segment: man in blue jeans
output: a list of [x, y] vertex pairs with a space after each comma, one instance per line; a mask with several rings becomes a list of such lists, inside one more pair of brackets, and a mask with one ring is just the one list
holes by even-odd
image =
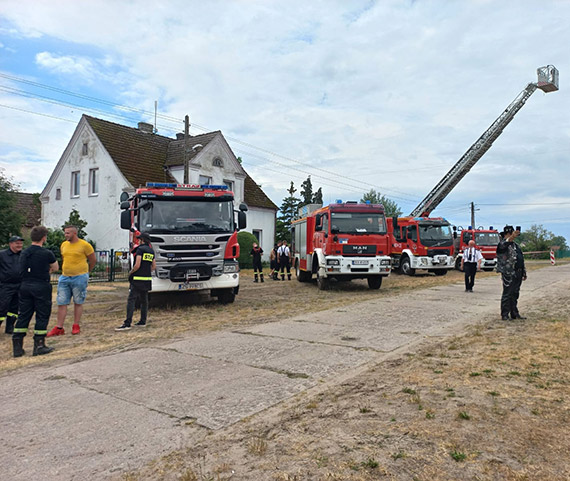
[[93, 247], [89, 243], [78, 237], [78, 229], [74, 226], [68, 226], [64, 228], [65, 241], [61, 244], [62, 266], [62, 274], [58, 280], [57, 299], [58, 308], [57, 319], [57, 324], [46, 336], [51, 337], [65, 334], [64, 324], [67, 313], [67, 307], [73, 297], [74, 305], [74, 322], [72, 326], [72, 334], [80, 334], [80, 321], [87, 292], [89, 273], [96, 264], [96, 258]]

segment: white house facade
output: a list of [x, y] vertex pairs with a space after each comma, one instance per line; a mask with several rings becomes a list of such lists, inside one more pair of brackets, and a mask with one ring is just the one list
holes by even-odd
[[190, 147], [191, 153], [189, 160], [189, 183], [227, 185], [235, 193], [235, 205], [245, 202], [248, 206], [246, 231], [253, 233], [259, 239], [267, 261], [275, 235], [275, 216], [277, 208], [245, 171], [219, 131], [190, 137], [185, 142], [179, 133], [177, 140], [153, 134], [151, 125], [140, 123], [138, 129], [83, 115], [70, 141], [41, 195], [43, 225], [52, 228], [60, 228], [67, 220], [72, 210], [76, 209], [84, 220], [88, 222], [86, 227], [87, 237], [95, 242], [98, 250], [122, 250], [128, 247], [128, 232], [120, 229], [120, 194], [125, 191], [130, 193], [147, 182], [183, 182], [184, 175], [183, 156], [185, 145]]

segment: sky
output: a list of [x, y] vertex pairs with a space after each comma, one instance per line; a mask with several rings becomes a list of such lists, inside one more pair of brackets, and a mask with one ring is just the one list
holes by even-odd
[[53, 0], [49, 2], [0, 0], [0, 168], [25, 192], [41, 192], [68, 143], [83, 113], [133, 127], [141, 120], [153, 123], [156, 100], [158, 134], [172, 137], [183, 130], [184, 115], [190, 115], [191, 135], [220, 129], [247, 171], [279, 207], [292, 181], [297, 189], [310, 174], [314, 191], [322, 186], [324, 202], [361, 199], [371, 188], [395, 201], [408, 215], [528, 84], [536, 81], [536, 68], [551, 64], [560, 70], [560, 91], [546, 94], [537, 89], [490, 149], [432, 213], [462, 227], [470, 226], [470, 204], [474, 202], [476, 226], [521, 225], [524, 231], [536, 223], [570, 241], [570, 89], [565, 88], [566, 73], [570, 74], [570, 1], [483, 0], [283, 1], [266, 0], [202, 1]]

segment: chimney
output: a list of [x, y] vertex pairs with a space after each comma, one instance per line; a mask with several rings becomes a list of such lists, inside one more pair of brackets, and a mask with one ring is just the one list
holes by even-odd
[[184, 138], [185, 134], [183, 133], [176, 133], [176, 140], [184, 140]]
[[153, 133], [154, 131], [154, 126], [151, 124], [144, 122], [139, 122], [138, 125], [138, 129], [146, 133]]

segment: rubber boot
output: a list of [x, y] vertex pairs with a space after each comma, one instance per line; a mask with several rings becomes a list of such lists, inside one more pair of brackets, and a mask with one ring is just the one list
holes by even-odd
[[45, 336], [41, 336], [43, 337], [35, 337], [34, 339], [34, 343], [33, 356], [42, 355], [51, 353], [54, 349], [45, 345]]
[[23, 338], [14, 338], [12, 339], [13, 347], [13, 356], [14, 358], [21, 357], [25, 354], [25, 352], [23, 348]]
[[291, 279], [291, 275], [289, 272], [288, 277], [289, 282]]
[[5, 332], [7, 334], [13, 334], [13, 331], [15, 323], [17, 319], [16, 317], [12, 316], [8, 316], [6, 321]]
[[263, 283], [264, 281], [264, 277], [263, 273], [260, 273], [260, 282]]
[[284, 281], [285, 279], [285, 274], [281, 274], [281, 280]]
[[274, 272], [273, 276], [273, 280], [278, 280], [278, 273], [276, 272]]
[[254, 275], [254, 283], [257, 283], [258, 281], [258, 275], [256, 272]]

